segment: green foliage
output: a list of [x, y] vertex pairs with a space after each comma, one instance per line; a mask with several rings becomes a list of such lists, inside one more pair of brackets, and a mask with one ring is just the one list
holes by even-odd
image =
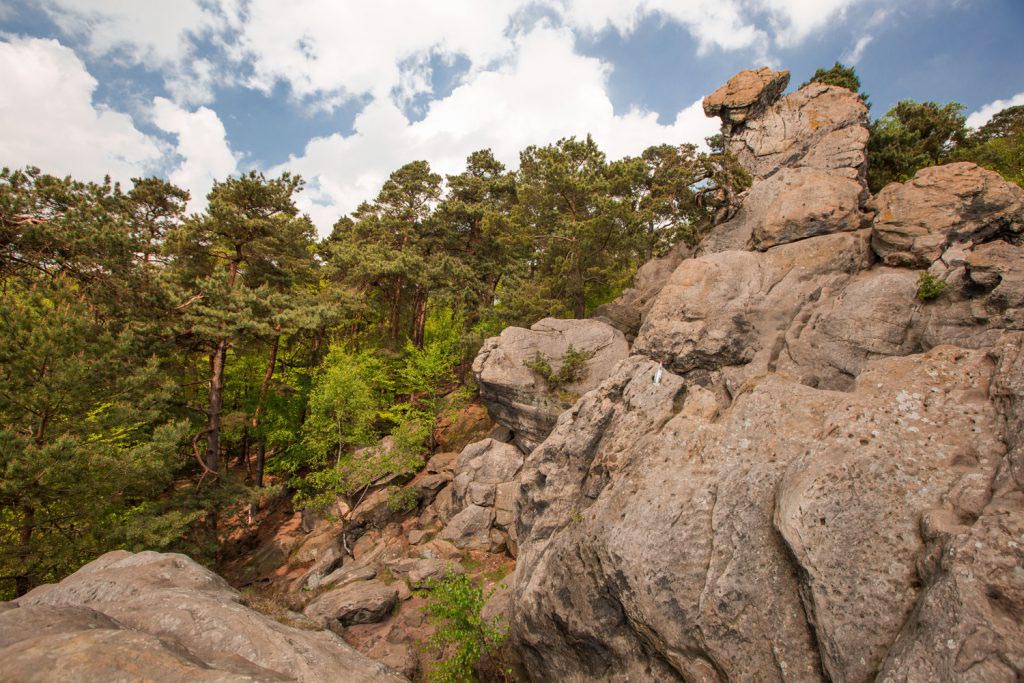
[[915, 297], [924, 302], [932, 301], [939, 297], [949, 286], [947, 282], [936, 277], [926, 272], [921, 272], [917, 281], [918, 287]]
[[441, 660], [429, 671], [429, 680], [439, 683], [463, 683], [476, 680], [475, 672], [478, 664], [483, 656], [496, 657], [500, 646], [507, 635], [497, 620], [485, 621], [480, 614], [490, 596], [465, 575], [452, 575], [443, 580], [429, 580], [427, 584], [428, 600], [425, 609], [428, 621], [437, 628], [429, 643]]
[[971, 161], [1001, 174], [1008, 180], [1024, 187], [1024, 104], [1000, 111], [989, 122], [970, 134], [965, 144], [959, 146], [952, 155], [952, 160], [963, 161]]
[[392, 487], [388, 494], [386, 503], [389, 510], [396, 513], [406, 513], [415, 510], [419, 503], [420, 498], [418, 493], [415, 489], [404, 487]]
[[325, 458], [330, 455], [336, 462], [350, 447], [370, 444], [379, 436], [375, 428], [381, 416], [381, 410], [394, 396], [394, 384], [391, 367], [371, 351], [353, 355], [338, 346], [331, 349], [313, 380], [308, 403], [308, 414], [302, 428], [304, 444], [309, 451]]
[[594, 351], [576, 350], [571, 343], [558, 362], [558, 371], [554, 370], [549, 359], [538, 351], [533, 359], [524, 361], [524, 366], [534, 371], [543, 378], [551, 390], [556, 391], [566, 385], [578, 382], [585, 378], [587, 371], [586, 363], [594, 356]]
[[871, 124], [868, 148], [869, 159], [868, 180], [871, 191], [876, 192], [890, 182], [903, 182], [909, 179], [921, 168], [949, 161], [956, 147], [966, 141], [967, 131], [962, 105], [954, 102], [942, 105], [932, 102], [919, 103], [906, 100], [900, 102], [882, 117]]
[[866, 106], [870, 109], [869, 96], [861, 91], [861, 81], [857, 75], [854, 67], [848, 67], [836, 61], [833, 66], [827, 70], [821, 68], [817, 69], [813, 76], [800, 87], [816, 82], [845, 88], [859, 95]]

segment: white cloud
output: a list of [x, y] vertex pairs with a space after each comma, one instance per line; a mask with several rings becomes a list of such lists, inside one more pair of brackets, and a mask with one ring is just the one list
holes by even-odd
[[213, 11], [198, 0], [175, 0], [171, 2], [140, 2], [136, 0], [44, 0], [43, 7], [65, 34], [82, 38], [90, 54], [101, 56], [119, 50], [125, 51], [130, 59], [154, 68], [176, 63], [186, 58], [192, 49], [190, 38], [224, 28], [226, 20], [223, 14]]
[[727, 51], [754, 47], [763, 48], [767, 35], [746, 19], [742, 6], [735, 0], [689, 0], [682, 2], [675, 0], [565, 0], [564, 16], [572, 27], [595, 33], [609, 26], [626, 36], [635, 29], [641, 19], [654, 14], [665, 20], [681, 24], [697, 39], [701, 52], [715, 46]]
[[161, 129], [176, 136], [178, 141], [173, 154], [180, 160], [178, 164], [168, 175], [170, 182], [191, 191], [190, 211], [202, 211], [207, 205], [206, 196], [212, 187], [215, 180], [222, 180], [236, 171], [238, 161], [229, 146], [224, 127], [216, 112], [204, 106], [191, 112], [164, 98], [156, 97], [153, 103], [153, 122]]
[[92, 98], [97, 82], [72, 50], [53, 40], [14, 38], [7, 42], [0, 42], [0, 147], [3, 156], [0, 163], [11, 166], [36, 165], [46, 172], [60, 175], [69, 174], [84, 180], [100, 180], [107, 174], [122, 182], [158, 169], [163, 153], [160, 142], [140, 132], [135, 126], [130, 116], [93, 103]]
[[564, 136], [592, 134], [611, 159], [637, 153], [653, 143], [699, 142], [717, 131], [716, 121], [705, 118], [699, 101], [679, 113], [671, 124], [659, 125], [656, 114], [635, 110], [616, 116], [605, 85], [610, 67], [600, 61], [576, 54], [571, 31], [542, 26], [516, 39], [515, 59], [494, 70], [477, 72], [445, 98], [432, 102], [423, 120], [410, 122], [389, 98], [375, 99], [356, 117], [353, 135], [336, 134], [310, 140], [303, 153], [271, 170], [274, 174], [288, 169], [302, 174], [310, 183], [299, 204], [309, 212], [323, 234], [341, 214], [351, 211], [360, 201], [374, 197], [389, 173], [413, 159], [427, 159], [437, 172], [460, 172], [470, 151], [491, 147], [497, 158], [510, 166], [518, 165], [518, 152], [530, 144], [546, 144]]
[[1024, 92], [1020, 92], [1006, 100], [997, 100], [984, 105], [976, 111], [970, 114], [967, 118], [967, 125], [972, 128], [979, 128], [988, 122], [994, 115], [1007, 108], [1013, 106], [1024, 105]]
[[866, 49], [873, 39], [872, 35], [864, 35], [859, 39], [851, 50], [843, 54], [841, 58], [842, 62], [848, 66], [854, 66], [859, 63]]
[[[252, 60], [252, 86], [268, 92], [278, 80], [289, 84], [295, 97], [336, 99], [337, 92], [353, 96], [369, 93], [378, 98], [385, 97], [398, 86], [406, 97], [430, 89], [424, 62], [425, 55], [465, 56], [476, 70], [507, 56], [512, 44], [506, 32], [511, 18], [528, 0], [376, 0], [369, 2], [326, 0], [294, 0], [285, 5], [275, 0], [254, 0], [248, 5], [245, 23], [233, 52], [236, 59]], [[413, 75], [403, 74], [402, 64], [410, 61]]]

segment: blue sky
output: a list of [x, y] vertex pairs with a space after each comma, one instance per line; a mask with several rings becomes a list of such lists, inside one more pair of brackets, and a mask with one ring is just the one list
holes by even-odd
[[637, 153], [650, 144], [701, 140], [716, 128], [700, 111], [700, 99], [741, 69], [765, 65], [792, 70], [795, 88], [816, 69], [839, 60], [855, 64], [878, 116], [901, 98], [962, 102], [975, 125], [1009, 103], [1024, 103], [1024, 0], [376, 0], [369, 2], [319, 0], [0, 0], [0, 165], [38, 165], [46, 171], [89, 179], [160, 174], [191, 190], [196, 211], [214, 179], [253, 168], [271, 173], [300, 172], [309, 183], [300, 203], [325, 234], [338, 216], [374, 195], [389, 172], [408, 161], [425, 157], [440, 172], [457, 172], [469, 151], [488, 146], [511, 167], [524, 146], [591, 132], [612, 158]]

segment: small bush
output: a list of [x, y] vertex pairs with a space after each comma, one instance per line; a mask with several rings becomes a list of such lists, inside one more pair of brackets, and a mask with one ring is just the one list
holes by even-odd
[[541, 376], [552, 390], [556, 391], [563, 386], [577, 382], [585, 378], [587, 373], [586, 363], [594, 356], [594, 351], [577, 350], [571, 343], [560, 360], [558, 371], [553, 370], [550, 360], [538, 351], [532, 360], [525, 361], [524, 365]]
[[419, 494], [413, 488], [395, 487], [389, 492], [387, 500], [387, 506], [390, 511], [397, 513], [405, 513], [416, 509], [419, 503]]
[[922, 272], [917, 280], [918, 287], [916, 295], [919, 300], [926, 302], [934, 300], [942, 294], [949, 286], [947, 282], [936, 277], [926, 272]]
[[494, 658], [506, 635], [495, 620], [487, 623], [481, 618], [481, 611], [491, 593], [485, 595], [482, 589], [465, 575], [451, 575], [442, 580], [429, 580], [427, 584], [428, 600], [424, 608], [428, 621], [437, 628], [429, 643], [442, 659], [429, 671], [429, 680], [435, 683], [462, 683], [474, 681], [477, 664], [484, 655]]

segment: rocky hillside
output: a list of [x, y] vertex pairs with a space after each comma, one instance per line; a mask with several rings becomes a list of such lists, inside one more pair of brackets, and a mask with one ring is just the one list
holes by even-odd
[[[728, 147], [755, 178], [732, 219], [716, 227], [692, 258], [669, 257], [642, 270], [637, 287], [606, 308], [605, 338], [636, 336], [629, 351], [611, 341], [590, 362], [585, 395], [558, 416], [548, 391], [524, 378], [520, 365], [538, 343], [553, 344], [546, 323], [490, 341], [477, 361], [483, 393], [497, 419], [524, 436], [517, 443], [537, 446], [525, 456], [516, 503], [519, 556], [509, 608], [512, 656], [524, 678], [539, 681], [657, 680], [1014, 681], [1024, 672], [1024, 323], [1023, 190], [968, 162], [929, 168], [870, 197], [865, 182], [866, 109], [857, 96], [844, 89], [814, 83], [780, 99], [789, 73], [763, 70], [741, 73], [705, 100], [706, 112], [721, 117]], [[563, 322], [556, 345], [591, 346], [600, 320]]]
[[231, 579], [281, 606], [277, 618], [311, 630], [294, 629], [251, 611], [226, 583], [179, 555], [107, 554], [55, 586], [42, 587], [0, 610], [0, 655], [16, 680], [35, 680], [41, 671], [82, 671], [81, 681], [144, 670], [155, 680], [402, 680], [364, 654], [416, 680], [428, 663], [418, 643], [430, 636], [415, 590], [431, 579], [465, 572], [490, 588], [515, 567], [483, 612], [507, 620], [506, 659], [518, 679], [534, 681], [1016, 681], [1024, 670], [1024, 190], [971, 163], [931, 167], [871, 197], [866, 184], [867, 110], [854, 92], [814, 83], [783, 97], [790, 75], [762, 69], [739, 74], [704, 101], [707, 114], [720, 117], [727, 146], [754, 180], [697, 249], [681, 245], [640, 269], [630, 290], [586, 320], [546, 319], [487, 340], [472, 367], [490, 418], [473, 407], [444, 427], [439, 450], [412, 481], [383, 480], [351, 509], [340, 501], [328, 514], [295, 513], [269, 525], [258, 550], [233, 567]]

